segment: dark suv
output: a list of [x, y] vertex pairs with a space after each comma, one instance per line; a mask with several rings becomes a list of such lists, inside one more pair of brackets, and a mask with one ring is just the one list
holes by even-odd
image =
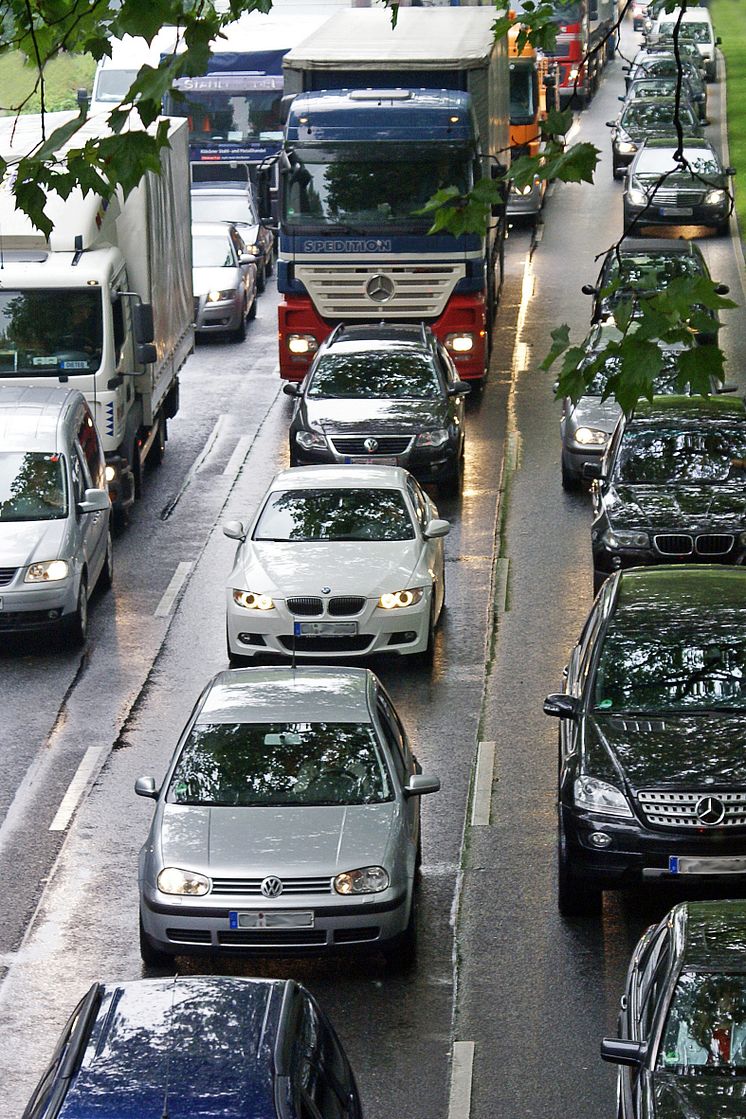
[[457, 495], [462, 482], [464, 447], [464, 399], [470, 387], [462, 382], [447, 351], [426, 326], [338, 326], [321, 347], [302, 385], [287, 383], [283, 391], [297, 400], [289, 432], [291, 467], [327, 463], [356, 463], [404, 466], [422, 483], [435, 483], [445, 495]]
[[47, 1068], [23, 1114], [23, 1119], [89, 1119], [92, 1115], [124, 1119], [142, 1119], [146, 1116], [188, 1116], [192, 1119], [307, 1119], [361, 1119], [361, 1107], [353, 1073], [335, 1031], [313, 997], [293, 980], [259, 980], [216, 976], [192, 977], [172, 976], [113, 985], [94, 984], [72, 1013]]
[[558, 902], [565, 915], [599, 911], [603, 889], [669, 882], [745, 881], [746, 870], [746, 570], [738, 568], [683, 566], [637, 569], [619, 573], [605, 584], [594, 604], [566, 669], [565, 692], [547, 697], [544, 712], [559, 718]]
[[639, 403], [632, 418], [620, 418], [603, 462], [584, 466], [585, 474], [597, 472], [603, 476], [593, 484], [594, 517], [591, 531], [595, 591], [614, 570], [642, 565], [681, 562], [740, 564], [746, 563], [746, 408], [741, 398], [670, 396]]

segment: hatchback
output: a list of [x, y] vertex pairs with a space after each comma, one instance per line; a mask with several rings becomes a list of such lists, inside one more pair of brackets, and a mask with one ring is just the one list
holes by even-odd
[[271, 275], [273, 269], [274, 237], [271, 231], [261, 222], [250, 184], [208, 182], [192, 182], [191, 197], [192, 221], [197, 222], [227, 222], [235, 225], [246, 247], [246, 251], [253, 257], [257, 270], [257, 292], [265, 291], [267, 276]]
[[210, 682], [200, 698], [175, 751], [160, 790], [151, 776], [138, 779], [135, 792], [158, 801], [151, 828], [140, 857], [141, 947], [144, 962], [159, 966], [177, 954], [216, 951], [262, 954], [299, 954], [350, 949], [381, 950], [394, 965], [405, 967], [413, 963], [416, 937], [415, 873], [421, 857], [419, 797], [440, 788], [437, 779], [423, 776], [392, 702], [375, 675], [366, 669], [254, 668], [221, 673]]
[[257, 292], [256, 265], [237, 229], [232, 224], [201, 222], [192, 225], [194, 313], [195, 331], [200, 334], [227, 333], [240, 342], [246, 338], [247, 319], [255, 317]]

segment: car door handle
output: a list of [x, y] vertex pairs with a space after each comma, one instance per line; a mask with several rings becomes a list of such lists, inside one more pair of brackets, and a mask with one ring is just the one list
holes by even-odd
[[626, 1011], [628, 1007], [628, 996], [625, 994], [623, 994], [620, 999], [620, 1004], [622, 1011]]

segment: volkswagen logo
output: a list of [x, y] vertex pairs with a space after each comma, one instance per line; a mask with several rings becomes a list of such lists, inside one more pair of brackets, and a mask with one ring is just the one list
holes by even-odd
[[388, 302], [393, 297], [395, 288], [392, 280], [382, 274], [376, 274], [367, 282], [365, 290], [369, 298], [375, 302], [381, 304]]
[[379, 445], [377, 439], [370, 437], [365, 439], [363, 444], [365, 449], [368, 453], [372, 453], [377, 450]]
[[268, 898], [277, 898], [283, 893], [283, 884], [282, 880], [275, 876], [268, 876], [263, 879], [260, 888], [262, 895]]
[[725, 815], [725, 807], [722, 801], [718, 798], [714, 796], [705, 796], [698, 801], [695, 807], [695, 813], [699, 822], [706, 826], [717, 826], [723, 822]]

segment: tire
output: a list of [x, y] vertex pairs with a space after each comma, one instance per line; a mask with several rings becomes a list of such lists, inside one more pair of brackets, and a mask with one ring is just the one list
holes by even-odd
[[266, 276], [268, 277], [272, 275], [274, 270], [274, 261], [273, 252], [271, 252], [267, 258], [266, 263]]
[[112, 588], [113, 580], [114, 563], [113, 558], [113, 543], [110, 529], [107, 533], [106, 555], [103, 566], [99, 575], [98, 586], [100, 590], [107, 591]]
[[417, 955], [417, 916], [416, 893], [413, 889], [409, 918], [406, 929], [394, 940], [382, 949], [389, 970], [395, 974], [406, 974], [412, 971], [416, 965]]
[[717, 224], [715, 231], [716, 236], [721, 237], [729, 236], [730, 232], [730, 215], [725, 220]]
[[575, 875], [567, 853], [563, 830], [560, 824], [558, 848], [558, 891], [557, 896], [559, 912], [565, 917], [596, 916], [600, 914], [602, 901], [602, 890], [590, 886]]
[[567, 492], [576, 492], [580, 491], [582, 487], [581, 482], [577, 477], [570, 472], [566, 466], [564, 459], [562, 459], [561, 468], [561, 482], [563, 490]]
[[167, 421], [165, 416], [161, 416], [159, 420], [157, 433], [149, 451], [148, 460], [149, 465], [157, 466], [161, 465], [164, 459], [166, 450], [167, 432]]
[[141, 958], [146, 967], [160, 970], [165, 969], [173, 970], [174, 966], [174, 955], [164, 952], [156, 948], [145, 932], [140, 914], [139, 920], [139, 946]]
[[438, 483], [438, 491], [444, 498], [457, 498], [461, 493], [463, 481], [463, 451], [457, 462], [456, 470], [449, 476], [441, 482]]
[[82, 573], [80, 581], [76, 609], [72, 616], [66, 620], [65, 629], [67, 640], [74, 647], [79, 648], [85, 645], [88, 632], [88, 591], [86, 574]]
[[594, 568], [593, 577], [593, 590], [594, 596], [598, 593], [608, 578], [608, 574], [600, 571]]
[[259, 294], [264, 293], [266, 286], [266, 264], [262, 262], [261, 269], [257, 268], [256, 285], [256, 289]]
[[244, 306], [239, 325], [231, 334], [231, 338], [238, 343], [245, 341], [247, 333], [247, 322], [246, 324], [247, 309], [245, 303]]
[[257, 298], [255, 294], [251, 304], [249, 308], [248, 315], [248, 320], [252, 321], [256, 318], [257, 310]]
[[433, 601], [431, 605], [428, 629], [428, 638], [426, 648], [417, 655], [417, 663], [423, 667], [428, 668], [432, 668], [434, 662], [435, 640], [436, 623], [434, 616], [434, 611], [435, 605], [433, 592]]

